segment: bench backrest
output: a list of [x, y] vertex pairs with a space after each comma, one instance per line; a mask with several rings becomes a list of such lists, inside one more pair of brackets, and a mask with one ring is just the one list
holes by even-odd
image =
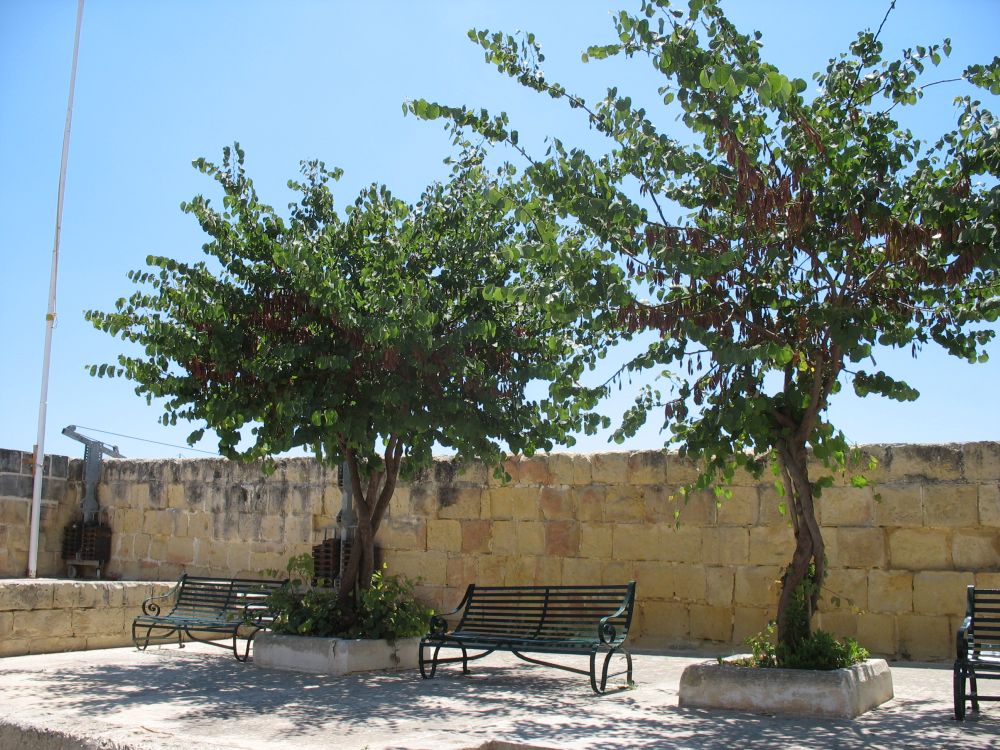
[[188, 576], [184, 574], [179, 582], [177, 597], [172, 613], [198, 617], [215, 617], [228, 615], [241, 616], [249, 609], [264, 614], [268, 596], [282, 585], [283, 581], [256, 579], [226, 579]]
[[968, 642], [970, 650], [1000, 652], [1000, 589], [985, 589], [969, 586], [967, 590], [967, 616], [971, 621], [971, 626], [968, 631]]
[[471, 584], [466, 594], [464, 610], [455, 631], [493, 636], [559, 641], [599, 641], [598, 628], [603, 618], [615, 629], [609, 643], [619, 644], [626, 638], [631, 621], [634, 600], [635, 582], [621, 585], [591, 586], [549, 586], [479, 587]]

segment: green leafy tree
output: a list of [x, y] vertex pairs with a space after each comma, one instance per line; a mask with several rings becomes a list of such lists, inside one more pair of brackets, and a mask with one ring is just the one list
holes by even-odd
[[[244, 169], [244, 153], [227, 147], [221, 167], [200, 159], [194, 165], [217, 182], [224, 194], [221, 209], [201, 195], [181, 207], [195, 216], [210, 239], [203, 249], [210, 261], [187, 264], [167, 257], [147, 257], [148, 268], [129, 274], [138, 289], [109, 312], [89, 311], [86, 316], [97, 328], [137, 345], [141, 353], [120, 355], [117, 363], [91, 367], [96, 376], [126, 376], [148, 400], [163, 399], [163, 424], [188, 420], [205, 425], [189, 436], [193, 444], [208, 427], [218, 434], [220, 451], [229, 458], [263, 459], [301, 445], [329, 464], [346, 462], [357, 516], [357, 534], [341, 585], [341, 599], [368, 588], [375, 570], [374, 540], [402, 471], [406, 477], [430, 465], [435, 444], [498, 466], [506, 449], [530, 455], [584, 425], [564, 404], [589, 400], [574, 381], [580, 370], [567, 361], [574, 348], [569, 321], [538, 314], [537, 277], [513, 272], [510, 257], [553, 241], [559, 231], [552, 208], [537, 202], [530, 216], [515, 205], [524, 186], [512, 181], [509, 170], [489, 173], [474, 150], [465, 150], [448, 183], [431, 185], [413, 207], [395, 198], [383, 186], [371, 185], [343, 213], [336, 211], [330, 185], [340, 174], [315, 161], [303, 165], [303, 181], [288, 183], [300, 195], [285, 218], [261, 202]], [[549, 383], [548, 398], [533, 398], [533, 383]]]
[[[540, 49], [530, 34], [520, 38], [484, 31], [469, 32], [499, 71], [580, 111], [592, 128], [607, 136], [608, 152], [596, 156], [552, 138], [548, 155], [536, 159], [520, 143], [506, 116], [418, 101], [410, 106], [416, 116], [448, 118], [458, 133], [470, 129], [521, 152], [538, 201], [553, 203], [613, 257], [603, 263], [619, 270], [619, 278], [606, 286], [605, 301], [589, 320], [591, 341], [599, 343], [652, 332], [655, 342], [618, 372], [669, 368], [672, 391], [645, 390], [623, 420], [618, 437], [633, 433], [653, 409], [662, 409], [671, 439], [705, 468], [694, 488], [723, 487], [736, 471], [774, 469], [796, 540], [791, 562], [783, 574], [776, 637], [790, 648], [807, 637], [820, 586], [810, 586], [805, 629], [791, 625], [788, 615], [794, 592], [811, 574], [821, 583], [827, 563], [816, 510], [823, 489], [852, 461], [848, 439], [828, 419], [828, 402], [843, 386], [905, 402], [919, 395], [909, 384], [878, 369], [873, 357], [875, 345], [911, 348], [914, 356], [930, 341], [968, 362], [984, 361], [1000, 306], [997, 271], [1000, 217], [998, 122], [974, 95], [1000, 94], [1000, 59], [966, 68], [959, 79], [974, 93], [956, 98], [957, 127], [927, 145], [896, 121], [896, 114], [921, 102], [929, 73], [950, 51], [950, 42], [906, 49], [898, 59], [885, 58], [878, 32], [866, 31], [814, 78], [818, 93], [807, 97], [807, 82], [787, 77], [762, 58], [760, 35], [739, 33], [715, 0], [692, 0], [685, 10], [646, 0], [637, 14], [622, 11], [616, 18], [617, 41], [587, 49], [584, 61], [619, 56], [650, 64], [663, 78], [646, 108], [614, 88], [592, 105], [544, 76]], [[584, 276], [594, 254], [572, 258], [569, 279]], [[678, 140], [660, 129], [674, 115], [689, 134]], [[584, 289], [581, 306], [593, 301], [592, 289]], [[810, 467], [809, 452], [823, 465]]]

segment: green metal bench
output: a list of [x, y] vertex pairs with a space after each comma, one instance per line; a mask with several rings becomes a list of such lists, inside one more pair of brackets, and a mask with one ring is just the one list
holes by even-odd
[[[175, 636], [181, 648], [185, 634], [191, 640], [231, 649], [236, 659], [242, 662], [247, 661], [254, 636], [260, 630], [267, 629], [272, 620], [267, 604], [267, 597], [287, 581], [196, 577], [185, 574], [167, 594], [146, 599], [142, 606], [143, 613], [135, 618], [132, 625], [132, 641], [139, 650], [144, 650], [152, 643], [172, 642]], [[238, 637], [247, 640], [241, 656], [237, 641]], [[232, 638], [232, 644], [217, 643], [223, 636]], [[160, 613], [171, 601], [173, 606], [164, 614]]]
[[[598, 695], [605, 692], [609, 676], [626, 675], [627, 685], [632, 685], [632, 658], [623, 645], [630, 627], [635, 599], [635, 581], [623, 585], [478, 587], [470, 584], [459, 606], [451, 612], [433, 616], [430, 621], [430, 632], [420, 640], [419, 670], [424, 679], [432, 678], [440, 664], [461, 662], [464, 674], [469, 673], [468, 662], [498, 651], [508, 651], [526, 661], [589, 676], [592, 688]], [[589, 670], [582, 669], [529, 657], [526, 653], [562, 655], [587, 655], [590, 659]], [[626, 662], [626, 671], [608, 675], [610, 660], [616, 654], [624, 655]], [[444, 648], [461, 650], [461, 656], [443, 658], [438, 655]], [[445, 617], [459, 615], [458, 623], [450, 632]], [[603, 654], [603, 664], [598, 678], [597, 656]], [[484, 652], [470, 656], [470, 649]]]
[[967, 591], [967, 614], [957, 633], [956, 656], [954, 667], [954, 710], [956, 721], [965, 719], [967, 704], [971, 703], [973, 712], [979, 712], [979, 701], [1000, 701], [1000, 694], [988, 695], [980, 694], [978, 682], [982, 680], [1000, 680], [1000, 589], [985, 589], [968, 586]]

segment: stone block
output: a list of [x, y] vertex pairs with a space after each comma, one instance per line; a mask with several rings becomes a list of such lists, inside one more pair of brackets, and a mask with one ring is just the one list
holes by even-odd
[[579, 555], [581, 538], [580, 531], [580, 524], [574, 521], [547, 521], [545, 525], [545, 554], [551, 557], [558, 557], [562, 558], [575, 557]]
[[976, 442], [963, 444], [963, 474], [967, 481], [974, 482], [996, 482], [1000, 476], [1000, 442]]
[[824, 489], [821, 496], [816, 501], [818, 515], [820, 523], [824, 526], [870, 526], [874, 521], [874, 501], [873, 492], [870, 486], [862, 488], [834, 486]]
[[690, 635], [690, 620], [687, 606], [679, 603], [654, 600], [640, 600], [637, 608], [639, 636], [648, 647], [674, 646], [686, 642]]
[[470, 583], [477, 583], [478, 561], [476, 557], [463, 555], [449, 556], [446, 562], [446, 581], [449, 588], [453, 588], [463, 592]]
[[758, 514], [758, 526], [774, 526], [790, 523], [790, 518], [786, 511], [788, 500], [787, 496], [780, 495], [773, 484], [765, 484], [760, 486], [758, 493], [760, 500]]
[[16, 638], [28, 638], [32, 640], [47, 638], [66, 637], [72, 636], [70, 610], [42, 609], [36, 610], [19, 610], [12, 612], [11, 637]]
[[645, 521], [645, 503], [641, 487], [625, 486], [608, 486], [604, 501], [604, 516], [605, 520], [621, 523], [640, 523]]
[[876, 613], [908, 613], [913, 611], [913, 573], [906, 571], [894, 571], [872, 570], [868, 574], [868, 589], [869, 609]]
[[31, 582], [5, 582], [3, 586], [3, 595], [0, 599], [0, 611], [35, 610], [48, 610], [53, 607], [56, 583], [41, 581], [33, 581]]
[[447, 585], [447, 566], [448, 556], [445, 552], [429, 551], [391, 551], [385, 550], [384, 554], [390, 573], [406, 575], [419, 578], [424, 585]]
[[574, 520], [578, 518], [576, 503], [577, 496], [573, 490], [566, 488], [543, 487], [540, 492], [539, 501], [542, 517], [546, 520]]
[[30, 646], [31, 640], [27, 638], [19, 638], [5, 637], [0, 639], [0, 657], [18, 656], [28, 654]]
[[588, 485], [594, 483], [590, 456], [583, 454], [573, 454], [573, 484], [578, 485]]
[[752, 526], [757, 523], [760, 502], [757, 487], [750, 487], [735, 486], [730, 489], [732, 496], [728, 498], [722, 497], [717, 508], [717, 523], [721, 526]]
[[428, 520], [427, 525], [427, 549], [442, 552], [460, 552], [462, 548], [462, 530], [461, 521], [449, 519], [447, 520]]
[[817, 614], [816, 623], [818, 628], [830, 633], [839, 639], [848, 638], [857, 639], [858, 618], [856, 613], [848, 611], [822, 611]]
[[547, 459], [543, 456], [535, 456], [530, 458], [522, 457], [519, 463], [519, 471], [518, 484], [523, 485], [529, 485], [546, 486], [552, 484], [553, 477], [549, 467]]
[[618, 485], [628, 484], [629, 478], [629, 454], [622, 452], [603, 452], [590, 455], [592, 480], [595, 484]]
[[86, 639], [70, 636], [63, 637], [43, 637], [30, 639], [28, 645], [28, 654], [34, 654], [59, 653], [82, 650], [86, 644]]
[[761, 607], [745, 607], [735, 606], [733, 610], [733, 628], [732, 643], [745, 645], [748, 638], [762, 633], [773, 616], [773, 610]]
[[891, 567], [897, 569], [923, 570], [946, 569], [951, 568], [951, 540], [949, 532], [935, 529], [897, 529], [889, 532], [889, 562]]
[[492, 515], [494, 519], [509, 519], [536, 520], [540, 518], [540, 492], [538, 488], [508, 486], [489, 489], [489, 501]]
[[780, 586], [781, 568], [777, 566], [740, 566], [735, 569], [735, 577], [733, 601], [736, 605], [755, 608], [773, 608], [777, 603]]
[[794, 550], [794, 534], [790, 526], [785, 524], [764, 527], [758, 526], [749, 529], [749, 556], [748, 560], [751, 565], [785, 565], [790, 561]]
[[546, 557], [535, 558], [535, 581], [540, 585], [561, 585], [563, 582], [563, 569], [564, 559], [559, 557]]
[[661, 560], [664, 548], [663, 537], [664, 531], [659, 527], [640, 524], [616, 524], [614, 528], [613, 545], [613, 558], [617, 560]]
[[479, 487], [485, 487], [488, 483], [491, 472], [491, 468], [480, 461], [466, 461], [462, 462], [453, 460], [454, 467], [455, 471], [454, 482], [458, 484], [471, 485]]
[[704, 603], [707, 596], [707, 583], [705, 567], [699, 564], [665, 564], [665, 574], [671, 579], [674, 599], [695, 603]]
[[628, 482], [633, 485], [663, 485], [666, 480], [666, 452], [648, 450], [628, 454]]
[[897, 625], [899, 637], [899, 653], [903, 659], [942, 659], [953, 657], [955, 633], [952, 629], [948, 616], [944, 615], [935, 616], [920, 614], [902, 614], [897, 616]]
[[978, 500], [978, 486], [973, 484], [926, 484], [923, 488], [924, 525], [930, 527], [976, 527], [979, 523]]
[[898, 526], [922, 526], [924, 521], [924, 509], [922, 492], [920, 484], [905, 484], [901, 485], [875, 485], [875, 523], [879, 526], [887, 527]]
[[713, 607], [708, 605], [692, 604], [689, 609], [690, 625], [690, 636], [695, 639], [705, 640], [728, 643], [732, 640], [733, 626], [733, 616], [732, 609], [727, 607]]
[[126, 497], [129, 504], [133, 507], [142, 508], [150, 505], [150, 486], [146, 484], [131, 483], [128, 486]]
[[524, 586], [538, 585], [540, 583], [537, 579], [536, 575], [538, 558], [534, 556], [524, 555], [509, 559], [505, 575], [505, 585]]
[[438, 517], [442, 519], [481, 519], [483, 489], [479, 488], [463, 488], [451, 486], [443, 486], [438, 488], [438, 498], [439, 504]]
[[705, 581], [706, 585], [705, 602], [711, 606], [724, 607], [732, 605], [734, 599], [735, 569], [731, 567], [710, 566], [705, 569]]
[[574, 455], [569, 453], [552, 453], [547, 455], [548, 464], [551, 475], [551, 483], [556, 486], [566, 487], [575, 484]]
[[608, 489], [600, 485], [590, 485], [576, 488], [572, 491], [575, 496], [574, 505], [577, 510], [577, 518], [582, 522], [600, 522], [605, 520], [605, 503]]
[[824, 611], [845, 610], [851, 611], [869, 609], [868, 571], [860, 569], [847, 569], [839, 568], [828, 570], [827, 579], [822, 583], [820, 608]]
[[921, 615], [957, 615], [964, 614], [966, 610], [966, 587], [974, 584], [974, 574], [962, 572], [944, 571], [920, 571], [914, 574], [913, 587], [913, 602], [914, 612]]
[[746, 565], [749, 559], [749, 529], [737, 527], [720, 527], [702, 529], [702, 562], [709, 565]]
[[925, 479], [944, 481], [956, 481], [962, 479], [962, 451], [960, 446], [954, 445], [893, 445], [886, 447], [886, 454], [883, 467], [887, 480], [894, 481], [902, 480]]
[[603, 576], [603, 563], [599, 560], [583, 557], [565, 558], [562, 566], [563, 584], [568, 585], [592, 585], [597, 581], [601, 581]]
[[477, 574], [474, 582], [480, 585], [489, 586], [506, 585], [506, 572], [509, 562], [512, 558], [507, 556], [494, 554], [490, 555], [479, 556], [476, 560], [477, 566]]
[[885, 531], [880, 528], [866, 528], [840, 527], [835, 530], [837, 556], [835, 566], [845, 568], [859, 568], [868, 569], [885, 567], [888, 560], [888, 554]]
[[589, 524], [581, 524], [580, 533], [580, 556], [597, 560], [607, 560], [612, 558], [614, 533], [614, 524]]
[[[380, 546], [388, 548], [418, 550], [423, 550], [427, 548], [428, 534], [427, 530], [429, 522], [419, 518], [403, 518], [389, 517], [382, 524], [379, 530], [377, 540]], [[267, 540], [275, 540], [281, 537], [270, 537], [262, 527], [262, 536]]]
[[85, 636], [117, 635], [120, 639], [126, 628], [124, 609], [98, 608], [89, 608], [87, 609], [66, 610], [71, 619], [72, 634], [78, 637]]
[[516, 530], [517, 522], [506, 520], [498, 520], [492, 522], [492, 552], [496, 555], [512, 555], [517, 553], [517, 541]]
[[956, 569], [974, 571], [986, 569], [1000, 569], [1000, 534], [992, 530], [973, 531], [957, 530], [952, 535], [952, 557]]
[[640, 591], [642, 599], [673, 599], [675, 595], [673, 571], [669, 569], [663, 562], [642, 561], [635, 564], [635, 578], [637, 585], [637, 596]]
[[463, 554], [470, 554], [489, 553], [492, 531], [492, 522], [488, 520], [477, 519], [461, 520], [461, 550]]
[[518, 555], [545, 555], [545, 538], [544, 523], [535, 521], [519, 521], [516, 528], [517, 549]]
[[696, 481], [700, 473], [698, 465], [692, 460], [686, 457], [682, 457], [675, 453], [671, 453], [667, 455], [666, 464], [666, 470], [667, 482], [677, 485], [687, 485]]
[[714, 493], [709, 491], [701, 491], [681, 496], [676, 486], [672, 486], [667, 489], [670, 518], [677, 525], [694, 527], [713, 526], [717, 523], [718, 508]]
[[898, 652], [898, 647], [894, 616], [889, 614], [880, 614], [869, 612], [863, 612], [856, 615], [857, 627], [856, 638], [860, 645], [867, 649], [873, 654], [882, 656], [895, 657]]
[[985, 527], [1000, 528], [1000, 485], [996, 484], [983, 483], [978, 486], [978, 496], [979, 516], [980, 524]]
[[172, 537], [167, 541], [166, 548], [166, 562], [181, 565], [191, 564], [194, 560], [194, 554], [195, 540], [190, 538], [176, 537]]
[[636, 578], [636, 563], [629, 561], [606, 561], [602, 568], [602, 577], [601, 584], [618, 585], [624, 584]]
[[657, 558], [670, 562], [683, 562], [695, 560], [706, 562], [702, 557], [703, 529], [683, 526], [663, 528], [661, 538], [662, 550]]

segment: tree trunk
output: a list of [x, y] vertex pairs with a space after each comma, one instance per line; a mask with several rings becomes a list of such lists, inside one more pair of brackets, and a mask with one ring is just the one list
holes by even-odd
[[[818, 603], [819, 587], [825, 573], [825, 547], [816, 517], [812, 484], [808, 476], [807, 453], [805, 443], [786, 440], [778, 443], [779, 460], [787, 487], [788, 509], [793, 525], [796, 542], [795, 550], [790, 564], [783, 575], [777, 615], [777, 641], [793, 649], [801, 640], [810, 637], [812, 616]], [[811, 585], [800, 609], [795, 600], [796, 589], [809, 578]], [[811, 564], [815, 570], [810, 578]]]
[[[393, 435], [387, 443], [381, 468], [362, 467], [354, 451], [343, 446], [357, 519], [357, 525], [349, 557], [343, 573], [338, 594], [340, 600], [343, 604], [352, 605], [357, 592], [368, 589], [375, 571], [375, 538], [394, 491], [398, 476], [403, 450], [402, 442]], [[367, 468], [367, 488], [362, 484], [362, 473]]]

